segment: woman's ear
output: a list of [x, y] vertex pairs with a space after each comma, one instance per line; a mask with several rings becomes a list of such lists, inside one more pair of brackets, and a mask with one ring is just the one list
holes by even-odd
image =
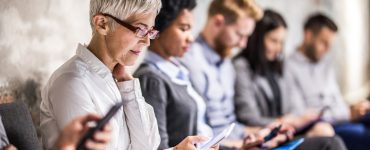
[[102, 15], [98, 15], [94, 16], [92, 20], [93, 24], [93, 29], [98, 33], [102, 35], [107, 35], [110, 29], [108, 23], [108, 18]]

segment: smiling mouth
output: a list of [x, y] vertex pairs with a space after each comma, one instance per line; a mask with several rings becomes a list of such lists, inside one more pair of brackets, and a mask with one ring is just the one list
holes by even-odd
[[138, 55], [142, 52], [139, 50], [131, 50], [129, 51], [136, 55]]

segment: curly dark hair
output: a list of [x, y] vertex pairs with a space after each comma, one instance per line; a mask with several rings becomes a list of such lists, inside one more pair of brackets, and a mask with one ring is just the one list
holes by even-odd
[[159, 31], [161, 32], [169, 26], [176, 18], [181, 12], [181, 11], [185, 9], [192, 10], [195, 8], [196, 4], [196, 0], [162, 0], [162, 7], [160, 11], [155, 20], [155, 28]]

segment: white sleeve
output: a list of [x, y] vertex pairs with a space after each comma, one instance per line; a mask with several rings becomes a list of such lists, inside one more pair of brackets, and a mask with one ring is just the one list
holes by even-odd
[[125, 103], [124, 108], [125, 117], [129, 131], [130, 138], [131, 144], [131, 149], [135, 150], [139, 149], [152, 150], [156, 150], [158, 147], [160, 142], [160, 138], [157, 123], [153, 109], [150, 105], [146, 103], [142, 95], [139, 80], [135, 78], [134, 80], [119, 82], [117, 84], [121, 94], [123, 102]]
[[83, 81], [83, 77], [76, 75], [72, 73], [67, 73], [59, 77], [53, 82], [49, 88], [45, 89], [47, 93], [43, 97], [43, 101], [49, 101], [50, 105], [52, 108], [53, 112], [49, 112], [54, 115], [55, 122], [50, 119], [53, 117], [41, 119], [41, 124], [43, 135], [43, 140], [46, 140], [47, 147], [51, 147], [54, 143], [61, 129], [75, 118], [79, 116], [85, 115], [89, 113], [97, 113], [89, 93]]

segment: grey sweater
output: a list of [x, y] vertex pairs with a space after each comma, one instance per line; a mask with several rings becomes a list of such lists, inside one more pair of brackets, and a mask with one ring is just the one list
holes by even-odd
[[[242, 58], [238, 58], [233, 61], [236, 72], [235, 97], [236, 111], [238, 120], [243, 123], [247, 125], [254, 126], [265, 126], [272, 122], [276, 119], [276, 116], [272, 116], [268, 106], [268, 101], [273, 100], [272, 90], [266, 78], [259, 75], [254, 75], [252, 70], [250, 68], [249, 64], [246, 59]], [[285, 88], [282, 77], [279, 77], [278, 83], [281, 91], [282, 96], [281, 103], [281, 110], [282, 114], [288, 114], [292, 109], [292, 105], [288, 100], [286, 96], [288, 91]]]

